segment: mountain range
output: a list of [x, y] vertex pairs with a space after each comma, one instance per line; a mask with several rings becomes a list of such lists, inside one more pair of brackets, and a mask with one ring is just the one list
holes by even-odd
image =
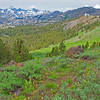
[[45, 22], [56, 22], [65, 20], [75, 18], [80, 16], [84, 16], [86, 14], [93, 16], [95, 15], [98, 16], [100, 15], [100, 9], [98, 9], [91, 7], [84, 7], [76, 9], [73, 10], [69, 10], [64, 12], [58, 11], [53, 11], [53, 12], [45, 10], [40, 10], [35, 8], [29, 9], [16, 8], [0, 9], [0, 24], [2, 25], [6, 24], [11, 25], [22, 25], [31, 24]]

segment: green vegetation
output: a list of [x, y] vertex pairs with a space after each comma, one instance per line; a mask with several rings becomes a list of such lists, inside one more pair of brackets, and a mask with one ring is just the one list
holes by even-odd
[[[0, 65], [1, 63], [0, 70], [0, 99], [3, 100], [3, 99], [8, 100], [67, 100], [99, 100], [100, 98], [100, 64], [100, 42], [99, 38], [100, 38], [99, 34], [100, 30], [100, 22], [97, 21], [91, 24], [88, 24], [83, 27], [83, 23], [74, 27], [71, 29], [67, 30], [63, 30], [63, 26], [64, 27], [66, 23], [64, 22], [56, 23], [45, 26], [37, 26], [33, 25], [23, 26], [18, 26], [14, 29], [10, 28], [4, 30], [0, 30], [1, 37], [0, 44]], [[67, 56], [66, 51], [71, 47], [77, 46], [80, 45], [82, 46], [85, 51], [77, 54], [73, 54], [73, 57], [71, 57]], [[14, 60], [16, 63], [10, 65], [6, 65], [10, 60]], [[23, 62], [23, 66], [19, 65]], [[34, 51], [29, 52], [29, 50], [34, 50]], [[8, 32], [10, 34], [5, 34]], [[40, 49], [39, 50], [35, 50], [36, 49]], [[46, 48], [43, 47], [48, 47]]]
[[60, 53], [63, 54], [64, 54], [66, 47], [64, 44], [64, 41], [62, 41], [59, 46]]
[[2, 40], [0, 38], [0, 64], [4, 64], [8, 62], [9, 60], [9, 54]]
[[14, 55], [14, 60], [17, 62], [22, 62], [30, 59], [31, 57], [31, 55], [30, 55], [28, 50], [25, 46], [24, 41], [20, 39], [17, 39], [14, 44], [13, 49], [14, 47], [13, 51], [14, 51], [13, 57]]
[[50, 46], [50, 45], [54, 45], [59, 44], [62, 40], [66, 40], [76, 36], [80, 36], [78, 37], [81, 38], [80, 34], [81, 35], [83, 34], [91, 31], [100, 25], [100, 21], [96, 21], [91, 23], [85, 24], [86, 23], [81, 23], [70, 29], [66, 30], [63, 28], [70, 22], [68, 21], [63, 21], [65, 22], [60, 22], [46, 25], [46, 26], [33, 25], [17, 26], [15, 28], [1, 29], [0, 30], [0, 34], [1, 38], [7, 46], [9, 45], [11, 50], [13, 43], [17, 38], [20, 38], [24, 40], [25, 44], [25, 45], [30, 51], [42, 49], [40, 48], [46, 48]]

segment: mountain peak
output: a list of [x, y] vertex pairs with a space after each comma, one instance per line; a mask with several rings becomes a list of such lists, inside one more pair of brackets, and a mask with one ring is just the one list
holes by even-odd
[[[65, 12], [58, 11], [56, 10], [51, 12], [46, 10], [42, 10], [35, 8], [28, 9], [18, 8], [11, 7], [7, 9], [0, 9], [0, 23], [7, 24], [16, 25], [31, 24], [39, 22], [56, 22], [64, 20], [66, 20], [82, 16], [85, 16], [85, 13], [89, 14], [91, 16], [100, 15], [100, 9], [97, 9], [93, 7], [82, 7], [77, 9], [69, 10]], [[4, 19], [6, 20], [3, 20]]]

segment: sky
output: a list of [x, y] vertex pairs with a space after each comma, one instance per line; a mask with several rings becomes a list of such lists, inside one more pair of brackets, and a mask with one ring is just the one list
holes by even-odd
[[100, 0], [0, 0], [0, 8], [9, 8], [11, 6], [18, 8], [26, 8], [26, 9], [34, 7], [32, 8], [36, 8], [44, 10], [44, 9], [47, 10], [51, 10], [51, 11], [55, 10], [59, 10], [64, 11], [77, 8], [85, 6], [91, 6], [96, 8], [100, 8]]

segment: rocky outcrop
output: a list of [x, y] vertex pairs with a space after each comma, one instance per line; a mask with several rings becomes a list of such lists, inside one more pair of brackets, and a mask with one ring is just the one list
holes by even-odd
[[9, 66], [16, 65], [17, 67], [21, 67], [25, 65], [21, 62], [22, 63], [16, 63], [16, 62], [12, 60], [7, 64], [4, 66]]
[[84, 48], [83, 50], [82, 46], [78, 46], [74, 47], [71, 47], [71, 48], [67, 50], [66, 55], [67, 56], [72, 57], [77, 54], [81, 54], [79, 53], [84, 52]]

